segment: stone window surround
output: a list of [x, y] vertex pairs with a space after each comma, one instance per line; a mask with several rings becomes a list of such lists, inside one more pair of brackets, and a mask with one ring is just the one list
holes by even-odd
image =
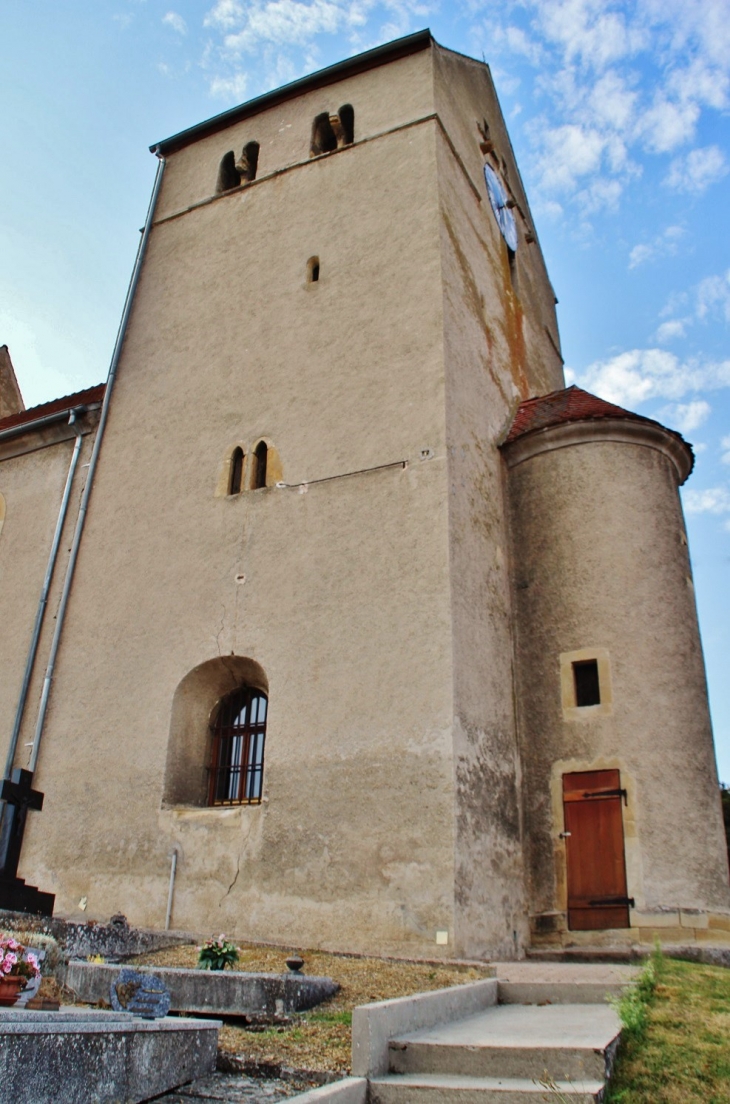
[[[567, 721], [580, 721], [613, 714], [613, 701], [610, 658], [608, 649], [600, 647], [588, 647], [568, 652], [561, 653], [559, 657], [560, 669], [560, 688], [563, 719]], [[588, 706], [577, 706], [573, 663], [593, 660], [597, 661], [600, 692], [600, 704]]]

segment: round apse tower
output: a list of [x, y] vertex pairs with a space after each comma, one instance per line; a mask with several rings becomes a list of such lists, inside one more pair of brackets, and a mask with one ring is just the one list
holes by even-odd
[[507, 468], [515, 626], [515, 684], [522, 764], [525, 865], [533, 942], [550, 944], [711, 940], [730, 941], [730, 896], [727, 858], [704, 669], [686, 535], [678, 489], [693, 468], [692, 448], [678, 434], [573, 387], [522, 403], [502, 449]]

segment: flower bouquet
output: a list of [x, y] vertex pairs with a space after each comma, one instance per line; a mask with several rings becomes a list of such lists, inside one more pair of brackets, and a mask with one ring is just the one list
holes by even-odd
[[40, 969], [37, 957], [32, 951], [27, 951], [23, 945], [8, 935], [0, 937], [0, 1006], [10, 1006], [14, 1004], [30, 979], [37, 978], [40, 974]]
[[221, 934], [218, 938], [212, 938], [206, 941], [204, 945], [199, 948], [198, 963], [198, 969], [221, 970], [238, 960], [238, 950], [233, 943], [226, 941], [225, 935]]

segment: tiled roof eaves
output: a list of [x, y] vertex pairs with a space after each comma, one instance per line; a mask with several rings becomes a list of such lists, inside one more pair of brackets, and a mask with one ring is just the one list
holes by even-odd
[[41, 404], [0, 420], [0, 431], [24, 425], [58, 413], [69, 411], [78, 406], [90, 406], [102, 402], [106, 385], [102, 383], [91, 388]]
[[519, 406], [512, 424], [502, 445], [507, 445], [516, 439], [539, 430], [570, 422], [602, 420], [608, 418], [628, 420], [656, 426], [673, 436], [684, 445], [688, 445], [679, 433], [664, 426], [656, 420], [635, 413], [600, 398], [572, 384], [567, 388], [523, 401]]
[[686, 460], [680, 464], [684, 472], [683, 480], [687, 478], [694, 466], [694, 453], [691, 446], [677, 431], [670, 429], [653, 419], [628, 411], [614, 404], [609, 403], [573, 385], [571, 387], [523, 401], [519, 406], [511, 427], [500, 447], [507, 449], [517, 442], [525, 442], [550, 434], [550, 430], [567, 430], [571, 426], [596, 424], [627, 423], [638, 427], [644, 426], [650, 431], [657, 431], [665, 439], [670, 438]]

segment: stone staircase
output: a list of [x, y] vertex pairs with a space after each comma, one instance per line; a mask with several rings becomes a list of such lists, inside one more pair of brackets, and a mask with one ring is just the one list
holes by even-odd
[[[489, 1104], [499, 1101], [505, 1104], [544, 1104], [547, 1100], [559, 1104], [561, 1096], [571, 1102], [601, 1101], [618, 1040], [620, 1025], [615, 1012], [607, 1004], [556, 1004], [542, 1005], [500, 1004], [462, 1020], [390, 1039], [388, 1074], [370, 1079], [370, 1104]], [[540, 1084], [550, 1081], [554, 1090]]]
[[468, 984], [361, 1006], [353, 1012], [353, 1076], [298, 1097], [297, 1104], [585, 1104], [602, 1101], [620, 1037], [620, 1020], [607, 998], [618, 997], [640, 972], [634, 965], [524, 962], [492, 964], [493, 977]]

